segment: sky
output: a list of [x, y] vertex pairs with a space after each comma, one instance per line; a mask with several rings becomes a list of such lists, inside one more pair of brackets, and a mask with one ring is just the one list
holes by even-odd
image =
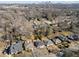
[[79, 0], [0, 0], [1, 1], [79, 1]]
[[28, 1], [32, 2], [39, 1], [37, 2], [46, 1], [52, 1], [56, 3], [57, 1], [59, 3], [60, 1], [60, 3], [64, 1], [65, 3], [69, 3], [72, 2], [70, 3], [76, 2], [74, 3], [79, 3], [79, 0], [0, 0], [0, 3], [4, 3], [5, 2], [10, 3], [14, 2], [14, 3], [16, 2], [20, 2], [23, 3], [21, 2], [25, 3], [22, 1], [30, 2]]

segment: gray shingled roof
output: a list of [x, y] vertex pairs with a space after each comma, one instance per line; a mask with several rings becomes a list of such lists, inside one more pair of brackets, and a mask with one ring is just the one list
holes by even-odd
[[45, 40], [44, 43], [46, 46], [53, 45], [54, 43], [50, 40]]
[[34, 45], [37, 47], [43, 46], [44, 44], [42, 41], [38, 40], [34, 42]]
[[15, 54], [22, 51], [23, 49], [23, 45], [22, 47], [23, 43], [24, 42], [19, 41], [15, 44], [13, 44], [7, 48], [6, 52], [9, 54]]

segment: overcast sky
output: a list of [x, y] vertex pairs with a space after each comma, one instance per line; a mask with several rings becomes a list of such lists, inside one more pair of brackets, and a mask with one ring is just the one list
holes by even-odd
[[[63, 3], [63, 1], [64, 1], [64, 3], [79, 3], [79, 0], [0, 0], [0, 3], [17, 3], [18, 2], [18, 3], [26, 3], [27, 2], [27, 3], [32, 3], [36, 1], [37, 4], [37, 1], [39, 2], [41, 2], [41, 1], [53, 1], [54, 3]], [[26, 2], [25, 1], [26, 1]], [[28, 2], [27, 1], [28, 1]], [[29, 1], [30, 1], [30, 2]]]
[[0, 0], [1, 1], [79, 1], [79, 0]]

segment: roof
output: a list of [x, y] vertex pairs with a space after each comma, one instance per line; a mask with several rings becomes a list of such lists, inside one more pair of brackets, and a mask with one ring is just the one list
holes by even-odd
[[75, 34], [71, 34], [73, 35], [69, 35], [68, 38], [72, 40], [78, 40], [79, 39], [79, 35]]
[[42, 41], [38, 40], [34, 42], [34, 45], [37, 47], [43, 46], [44, 44]]
[[55, 37], [59, 39], [62, 41], [68, 40], [66, 39], [68, 38], [62, 35]]
[[44, 43], [46, 46], [53, 45], [54, 43], [50, 40], [45, 40]]
[[61, 43], [61, 40], [57, 38], [54, 38], [53, 41], [55, 44]]
[[7, 48], [6, 52], [9, 54], [15, 54], [22, 51], [23, 49], [23, 45], [22, 47], [23, 43], [24, 42], [19, 41], [17, 42], [15, 43], [17, 44], [13, 44]]

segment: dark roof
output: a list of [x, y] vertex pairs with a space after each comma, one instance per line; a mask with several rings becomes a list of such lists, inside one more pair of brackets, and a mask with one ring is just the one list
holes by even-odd
[[79, 36], [77, 34], [73, 34], [68, 36], [67, 37], [71, 40], [78, 40], [79, 38]]
[[37, 47], [39, 47], [45, 44], [41, 41], [39, 40], [38, 40], [34, 42], [34, 45]]
[[22, 51], [23, 49], [23, 42], [20, 41], [15, 44], [13, 44], [6, 49], [6, 52], [9, 54], [15, 54]]

